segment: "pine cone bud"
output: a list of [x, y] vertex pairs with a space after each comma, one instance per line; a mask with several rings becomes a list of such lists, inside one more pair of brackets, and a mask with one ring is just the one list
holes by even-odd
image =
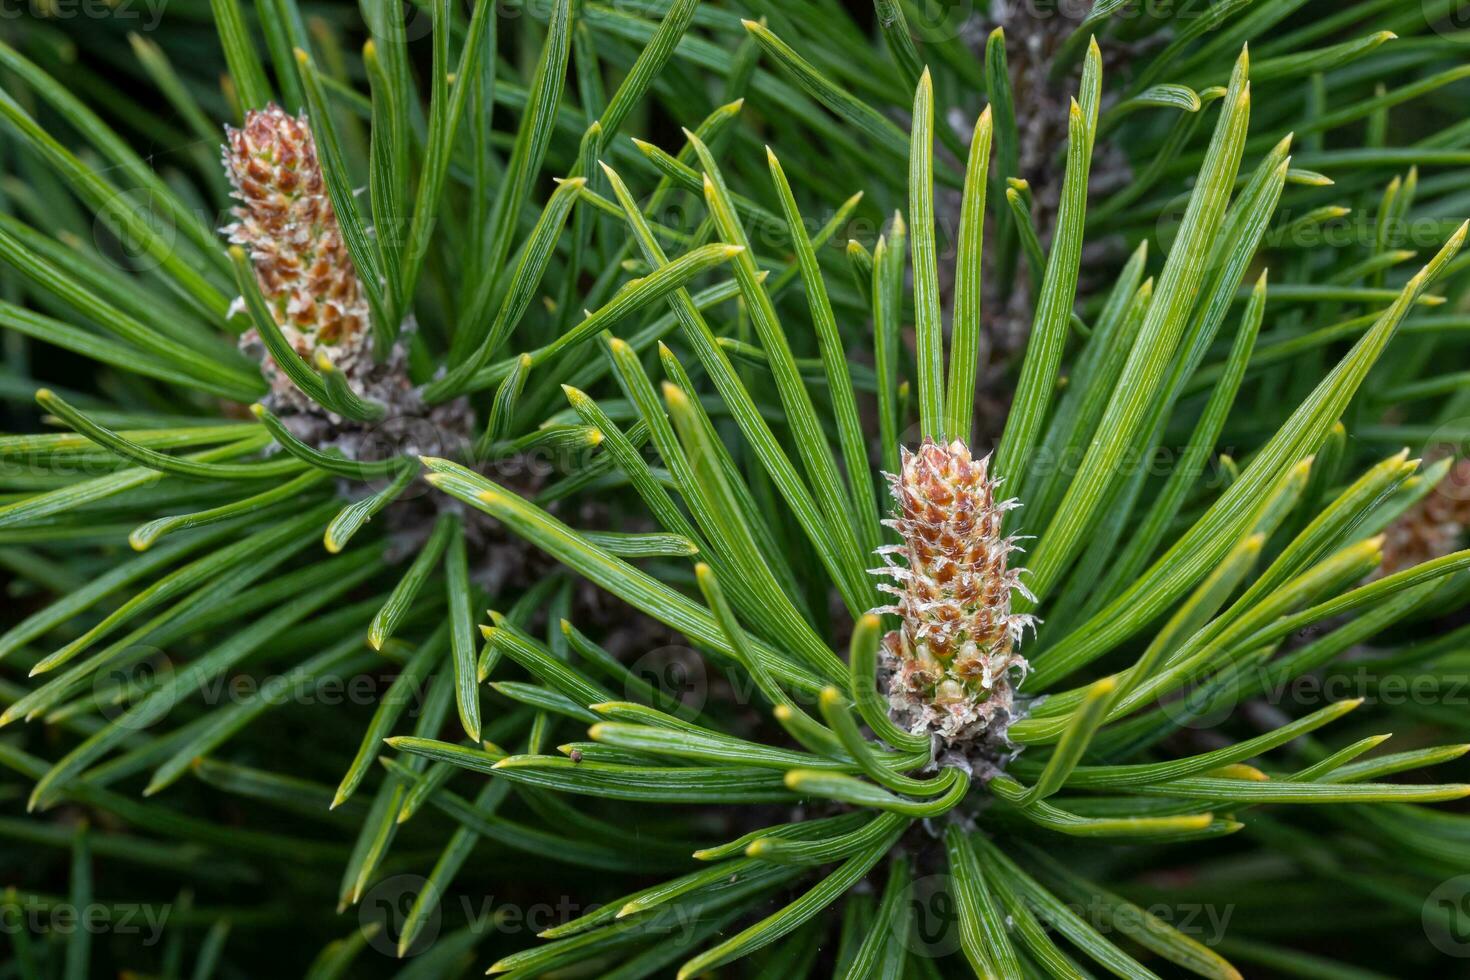
[[[326, 189], [310, 127], [304, 115], [293, 117], [274, 104], [248, 113], [241, 129], [227, 127], [222, 159], [240, 205], [231, 211], [236, 221], [222, 230], [232, 243], [248, 249], [262, 291], [289, 343], [309, 362], [318, 349], [324, 349], [339, 368], [350, 373], [356, 362], [370, 360], [367, 304]], [[278, 394], [292, 390], [290, 382], [272, 365], [266, 370]], [[259, 349], [259, 340], [251, 330], [241, 341], [249, 349]]]
[[1458, 548], [1466, 530], [1470, 525], [1470, 459], [1460, 459], [1431, 491], [1385, 529], [1384, 557], [1374, 577], [1386, 576], [1450, 554]]
[[1010, 553], [1018, 550], [1014, 538], [1001, 536], [1004, 514], [1019, 503], [995, 499], [998, 483], [988, 476], [988, 457], [975, 461], [965, 443], [957, 440], [945, 446], [926, 440], [916, 453], [903, 450], [901, 474], [888, 476], [897, 505], [897, 517], [884, 523], [902, 535], [903, 543], [879, 548], [886, 566], [873, 572], [895, 580], [879, 586], [898, 601], [875, 611], [900, 615], [902, 626], [883, 637], [884, 659], [891, 673], [889, 691], [896, 715], [917, 732], [935, 732], [950, 742], [972, 738], [1009, 717], [1014, 672], [1024, 677], [1027, 662], [1014, 650], [1031, 616], [1011, 613], [1011, 592], [1029, 595], [1019, 581], [1023, 569], [1008, 567]]

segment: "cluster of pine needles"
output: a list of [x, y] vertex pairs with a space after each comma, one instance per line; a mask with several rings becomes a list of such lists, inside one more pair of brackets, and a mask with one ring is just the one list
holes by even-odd
[[171, 1], [156, 20], [146, 4], [37, 4], [0, 21], [0, 565], [0, 978], [529, 977], [1347, 977], [1451, 975], [1470, 945], [1470, 786], [1462, 757], [1470, 747], [1470, 462], [1470, 222], [1470, 6], [1462, 0], [1212, 0], [925, 4], [910, 0]]

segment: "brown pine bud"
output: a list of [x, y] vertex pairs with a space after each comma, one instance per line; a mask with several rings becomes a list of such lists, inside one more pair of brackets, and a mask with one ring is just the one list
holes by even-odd
[[1015, 500], [996, 500], [997, 482], [988, 477], [988, 457], [976, 461], [965, 444], [957, 440], [945, 446], [926, 440], [916, 453], [903, 450], [901, 474], [888, 476], [897, 505], [896, 517], [884, 523], [902, 535], [903, 543], [879, 548], [886, 566], [873, 571], [894, 580], [879, 586], [898, 601], [875, 611], [900, 615], [903, 624], [886, 635], [882, 645], [891, 675], [889, 694], [897, 715], [918, 732], [938, 733], [947, 741], [968, 740], [1009, 717], [1013, 686], [1023, 677], [1028, 664], [1014, 649], [1033, 618], [1011, 612], [1011, 592], [1027, 593], [1020, 581], [1021, 569], [1007, 567], [1016, 539], [1001, 536], [1004, 514], [1019, 505]]
[[[321, 349], [351, 377], [354, 367], [370, 365], [369, 314], [358, 276], [348, 253], [325, 185], [310, 127], [304, 115], [293, 117], [274, 104], [248, 113], [241, 129], [227, 127], [222, 159], [240, 205], [231, 211], [236, 221], [223, 229], [231, 242], [248, 250], [262, 291], [287, 341], [308, 362]], [[266, 372], [278, 394], [294, 395], [290, 381], [271, 363]], [[252, 351], [261, 347], [252, 329], [241, 342]]]
[[1460, 459], [1430, 492], [1385, 529], [1384, 557], [1376, 575], [1385, 576], [1449, 554], [1458, 549], [1470, 522], [1470, 459]]

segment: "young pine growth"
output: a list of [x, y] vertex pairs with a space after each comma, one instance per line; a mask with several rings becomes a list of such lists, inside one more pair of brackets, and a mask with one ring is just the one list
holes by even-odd
[[[232, 244], [246, 251], [268, 314], [285, 344], [271, 351], [258, 323], [241, 335], [240, 348], [259, 361], [271, 391], [262, 404], [279, 415], [289, 430], [312, 447], [338, 449], [352, 459], [381, 460], [396, 455], [467, 446], [472, 420], [464, 398], [429, 406], [409, 375], [406, 343], [395, 343], [384, 359], [375, 359], [372, 312], [329, 196], [307, 114], [293, 116], [271, 102], [261, 109], [248, 111], [240, 128], [227, 127], [222, 162], [239, 204], [232, 212], [236, 221], [222, 230]], [[320, 395], [300, 384], [303, 367], [313, 379], [318, 371], [326, 390]], [[277, 360], [290, 350], [302, 359], [303, 366], [284, 366]], [[242, 296], [231, 309], [249, 308]], [[346, 387], [335, 391], [327, 379]], [[410, 317], [403, 334], [414, 328]]]
[[[335, 366], [351, 375], [371, 365], [369, 310], [326, 189], [311, 130], [304, 114], [294, 117], [274, 104], [248, 112], [241, 128], [227, 127], [222, 159], [240, 206], [233, 209], [235, 222], [223, 229], [230, 242], [247, 250], [262, 293], [291, 348], [310, 362], [319, 351], [328, 354]], [[242, 348], [260, 358], [275, 399], [300, 409], [312, 406], [263, 348], [259, 333], [253, 327], [242, 336]]]
[[[1444, 35], [1374, 55], [1394, 32], [1427, 34], [1460, 0], [1188, 4], [1200, 17], [1103, 1], [1085, 15], [994, 2], [959, 35], [911, 34], [902, 2], [877, 0], [874, 33], [828, 4], [783, 4], [773, 30], [742, 0], [600, 6], [549, 0], [507, 33], [497, 4], [408, 4], [426, 35], [394, 18], [302, 17], [296, 1], [213, 0], [230, 76], [193, 63], [201, 104], [245, 109], [220, 163], [194, 160], [205, 215], [239, 204], [228, 238], [78, 102], [106, 41], [79, 37], [78, 78], [58, 81], [0, 42], [0, 250], [5, 358], [0, 400], [30, 400], [73, 432], [0, 434], [0, 568], [17, 580], [0, 640], [1, 838], [25, 841], [27, 886], [52, 891], [70, 854], [73, 908], [92, 907], [93, 857], [122, 860], [95, 894], [195, 892], [190, 924], [211, 923], [190, 975], [617, 977], [870, 978], [1428, 974], [1463, 948], [1470, 831], [1464, 765], [1454, 704], [1417, 693], [1459, 689], [1469, 588], [1463, 496], [1439, 488], [1452, 459], [1415, 474], [1427, 434], [1462, 413], [1467, 267], [1457, 256], [1469, 135], [1453, 125], [1465, 48]], [[0, 942], [25, 976], [112, 976], [125, 937], [25, 944], [24, 929]], [[1413, 164], [1427, 174], [1391, 182], [1376, 229], [1326, 249], [1303, 234]], [[529, 945], [489, 908], [510, 883], [516, 900], [566, 911]], [[197, 111], [193, 137], [100, 103], [156, 146], [217, 145], [220, 127]], [[87, 245], [115, 223], [159, 264], [115, 270]], [[137, 188], [185, 235], [174, 242], [108, 205]], [[656, 170], [622, 179], [632, 125], [688, 134], [682, 146], [634, 145]], [[153, 41], [133, 39], [170, 101], [194, 102]], [[1005, 523], [1022, 500], [1028, 571], [1013, 567]], [[890, 522], [870, 459], [883, 458], [897, 505]], [[712, 44], [738, 49], [727, 71], [697, 53]], [[1242, 461], [1222, 483], [1206, 471], [1216, 453]], [[1435, 560], [1391, 557], [1397, 534]], [[95, 385], [73, 370], [77, 353], [98, 361]], [[190, 50], [185, 17], [166, 50]], [[47, 868], [31, 848], [62, 845]]]
[[[1011, 716], [1013, 689], [1024, 678], [1027, 662], [1014, 648], [1032, 617], [1011, 612], [1011, 592], [1024, 589], [1019, 580], [1023, 569], [1007, 567], [1016, 539], [1001, 535], [1004, 513], [1020, 505], [1017, 500], [997, 500], [998, 481], [988, 475], [989, 456], [976, 461], [960, 439], [943, 446], [929, 439], [915, 453], [903, 449], [901, 473], [889, 477], [898, 515], [885, 523], [899, 533], [903, 543], [879, 548], [886, 566], [874, 572], [894, 579], [878, 586], [898, 601], [875, 611], [902, 616], [901, 626], [885, 634], [882, 645], [886, 669], [890, 672], [889, 697], [897, 717], [915, 734], [934, 733], [948, 744], [966, 742], [988, 731], [1001, 735]], [[893, 555], [901, 556], [905, 565], [895, 564]]]
[[1470, 521], [1470, 460], [1462, 459], [1455, 463], [1441, 482], [1422, 499], [1391, 524], [1385, 531], [1384, 559], [1379, 574], [1387, 575], [1442, 557], [1454, 551]]

